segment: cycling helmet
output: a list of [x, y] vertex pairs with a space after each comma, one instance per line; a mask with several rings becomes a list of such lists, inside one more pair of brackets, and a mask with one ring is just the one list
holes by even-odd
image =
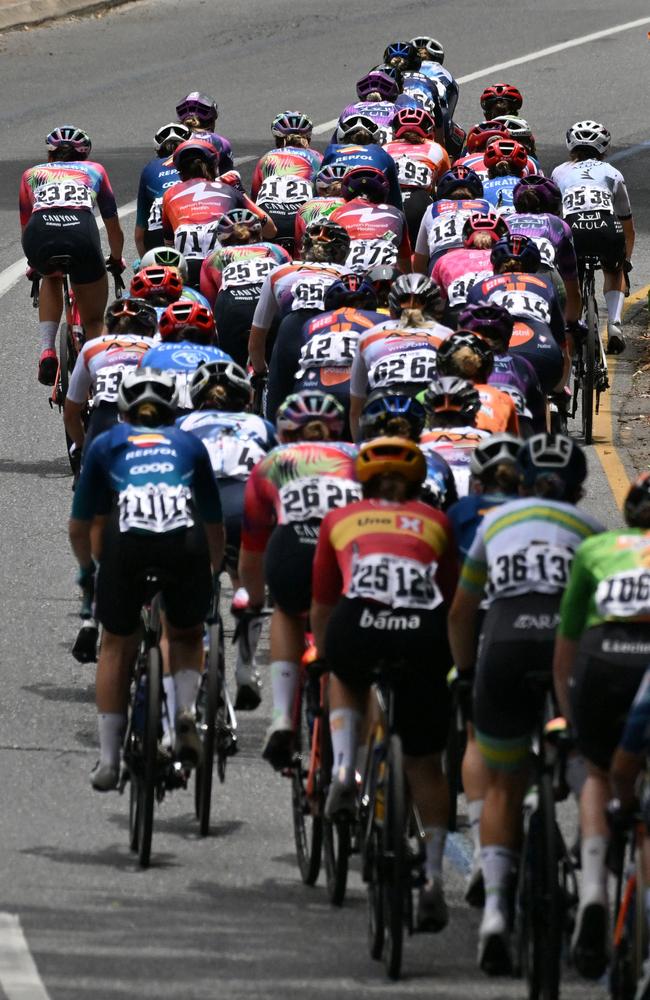
[[383, 59], [386, 64], [391, 64], [395, 65], [401, 69], [418, 70], [420, 68], [422, 60], [413, 44], [409, 42], [400, 41], [391, 43], [386, 47], [383, 55]]
[[140, 264], [140, 269], [150, 266], [169, 267], [173, 267], [178, 270], [184, 282], [187, 280], [188, 272], [187, 264], [184, 256], [178, 250], [173, 247], [162, 246], [153, 248], [146, 252], [141, 259]]
[[247, 229], [249, 236], [261, 237], [263, 225], [262, 220], [250, 210], [245, 208], [236, 208], [230, 210], [219, 218], [216, 225], [216, 233], [220, 244], [227, 244], [235, 237], [239, 238], [241, 234], [237, 232], [240, 228]]
[[303, 236], [303, 254], [314, 254], [313, 259], [319, 261], [328, 261], [332, 262], [345, 260], [349, 251], [350, 243], [350, 236], [345, 228], [327, 218], [312, 221], [307, 227]]
[[436, 354], [436, 369], [439, 376], [455, 376], [482, 384], [486, 383], [493, 366], [493, 351], [481, 337], [469, 330], [459, 329], [441, 343]]
[[515, 86], [504, 84], [499, 84], [486, 87], [480, 97], [480, 106], [487, 113], [487, 108], [492, 102], [500, 100], [507, 101], [513, 105], [513, 111], [518, 111], [521, 107], [523, 103], [523, 98], [521, 93]]
[[378, 306], [386, 307], [388, 304], [388, 298], [393, 282], [403, 273], [396, 266], [384, 265], [378, 265], [367, 271], [367, 278], [374, 288], [378, 301]]
[[52, 130], [45, 140], [47, 149], [52, 152], [61, 149], [73, 151], [78, 155], [78, 159], [83, 160], [87, 158], [92, 148], [92, 143], [90, 137], [82, 130], [74, 126], [68, 125], [63, 125]]
[[169, 302], [173, 302], [180, 298], [183, 290], [183, 284], [179, 272], [175, 267], [148, 266], [141, 269], [131, 280], [130, 289], [131, 296], [144, 299], [160, 296], [166, 297]]
[[276, 413], [276, 428], [279, 434], [285, 434], [299, 431], [305, 428], [309, 423], [319, 423], [329, 428], [331, 437], [336, 438], [342, 434], [345, 423], [345, 411], [341, 404], [331, 395], [318, 390], [303, 390], [287, 397], [279, 406]]
[[570, 437], [547, 433], [540, 433], [529, 438], [521, 447], [517, 461], [522, 477], [523, 486], [539, 495], [560, 500], [567, 496], [571, 497], [585, 480], [587, 473], [587, 464], [584, 452]]
[[188, 118], [195, 119], [200, 125], [209, 126], [215, 122], [218, 116], [218, 108], [216, 102], [210, 97], [199, 92], [190, 92], [175, 108], [181, 122], [183, 122]]
[[358, 96], [361, 101], [367, 100], [369, 94], [375, 93], [379, 93], [383, 101], [394, 101], [399, 95], [400, 91], [400, 87], [396, 79], [392, 76], [380, 69], [372, 70], [359, 80], [356, 85], [356, 91]]
[[345, 307], [350, 307], [369, 310], [375, 310], [377, 306], [377, 295], [373, 286], [367, 277], [352, 273], [342, 275], [329, 286], [325, 292], [324, 299], [324, 311], [330, 311]]
[[539, 269], [541, 262], [541, 254], [536, 244], [531, 238], [518, 234], [508, 233], [497, 241], [492, 248], [490, 257], [492, 265], [495, 269], [509, 260], [515, 260], [521, 263], [524, 273], [534, 273]]
[[433, 135], [436, 123], [433, 116], [429, 112], [423, 108], [416, 108], [404, 107], [399, 109], [392, 120], [391, 125], [393, 132], [393, 138], [397, 140], [405, 133], [415, 133], [427, 139]]
[[437, 187], [436, 194], [438, 199], [445, 199], [450, 197], [457, 189], [462, 188], [468, 189], [473, 198], [481, 198], [483, 195], [483, 184], [478, 174], [469, 168], [462, 165], [456, 165], [440, 177], [437, 183]]
[[349, 166], [343, 163], [333, 163], [320, 168], [315, 177], [314, 182], [314, 187], [317, 195], [324, 195], [330, 189], [333, 184], [341, 182], [343, 178], [349, 169]]
[[489, 341], [496, 341], [503, 346], [504, 350], [508, 347], [512, 335], [514, 324], [514, 319], [504, 307], [487, 303], [467, 304], [458, 315], [457, 322], [462, 329], [470, 331], [484, 337]]
[[418, 36], [409, 41], [413, 45], [423, 61], [429, 61], [438, 63], [442, 65], [444, 61], [444, 48], [440, 42], [433, 38], [428, 36]]
[[372, 119], [367, 116], [357, 112], [355, 112], [342, 117], [339, 121], [336, 132], [336, 136], [337, 142], [342, 143], [346, 142], [350, 136], [361, 130], [365, 131], [373, 139], [378, 139], [380, 134], [380, 126]]
[[631, 484], [624, 503], [624, 516], [627, 525], [631, 527], [647, 527], [650, 522], [650, 473], [644, 471]]
[[422, 484], [426, 477], [426, 459], [416, 443], [406, 438], [385, 436], [361, 443], [355, 464], [358, 481], [363, 484], [367, 483], [377, 476], [395, 474], [403, 476], [408, 482], [417, 486]]
[[145, 335], [153, 335], [157, 332], [158, 322], [156, 309], [143, 299], [132, 297], [122, 297], [114, 301], [107, 309], [105, 316], [105, 322], [109, 334], [122, 316], [128, 316], [135, 320], [141, 326], [145, 328]]
[[296, 111], [286, 111], [276, 116], [273, 121], [271, 127], [272, 134], [276, 137], [284, 137], [290, 135], [299, 135], [310, 139], [313, 129], [313, 122], [308, 116]]
[[170, 144], [174, 143], [174, 148], [179, 144], [188, 140], [191, 138], [191, 129], [187, 126], [178, 122], [174, 122], [162, 126], [156, 133], [154, 137], [154, 143], [157, 153]]
[[219, 152], [211, 142], [200, 139], [194, 138], [183, 142], [178, 145], [175, 150], [172, 157], [174, 166], [179, 171], [181, 163], [185, 158], [200, 158], [211, 164], [216, 168], [219, 161]]
[[370, 393], [363, 406], [359, 421], [359, 428], [362, 439], [366, 440], [380, 436], [393, 436], [406, 437], [418, 441], [425, 424], [426, 415], [423, 405], [418, 399], [389, 388], [379, 388]]
[[533, 174], [521, 178], [513, 191], [513, 199], [516, 212], [532, 211], [530, 207], [526, 202], [526, 193], [533, 192], [538, 205], [537, 212], [557, 215], [561, 214], [562, 200], [562, 193], [557, 184], [550, 178], [541, 175]]
[[499, 122], [505, 127], [511, 138], [520, 141], [527, 139], [534, 139], [532, 131], [527, 121], [520, 117], [512, 115], [495, 116], [494, 122]]
[[470, 458], [470, 471], [472, 475], [480, 479], [485, 472], [503, 463], [516, 465], [518, 456], [522, 446], [522, 439], [507, 433], [501, 433], [493, 435], [489, 438], [478, 443]]
[[504, 218], [493, 212], [486, 214], [482, 214], [478, 212], [473, 212], [466, 220], [463, 227], [462, 234], [464, 246], [470, 248], [473, 244], [475, 235], [479, 233], [487, 233], [491, 238], [494, 244], [503, 236], [509, 232], [507, 224]]
[[[145, 426], [156, 426], [162, 423], [170, 423], [174, 418], [178, 401], [178, 392], [173, 375], [148, 367], [135, 367], [125, 370], [118, 391], [118, 408], [121, 414], [132, 417], [141, 405], [147, 403], [155, 405], [156, 412], [149, 417], [140, 419]], [[159, 419], [162, 411], [163, 419]]]
[[495, 120], [489, 120], [477, 124], [472, 127], [467, 134], [466, 143], [466, 149], [467, 153], [473, 153], [485, 150], [488, 141], [494, 138], [510, 138], [510, 134], [507, 128], [502, 122]]
[[425, 409], [428, 415], [433, 417], [438, 414], [447, 413], [453, 413], [464, 419], [471, 421], [479, 411], [481, 404], [479, 393], [471, 381], [453, 376], [443, 376], [433, 380], [423, 394], [423, 401]]
[[[243, 409], [250, 404], [252, 397], [252, 388], [243, 368], [231, 361], [219, 360], [205, 363], [198, 367], [192, 376], [189, 389], [192, 406], [199, 410], [209, 389], [219, 386], [224, 389], [224, 398], [219, 402], [235, 408]], [[215, 403], [220, 401], [215, 397]]]
[[347, 201], [357, 197], [365, 197], [371, 202], [377, 204], [385, 202], [389, 195], [390, 188], [388, 180], [381, 169], [370, 166], [359, 166], [348, 169], [341, 183], [341, 194]]
[[574, 123], [566, 132], [566, 143], [568, 150], [572, 151], [578, 147], [588, 147], [594, 149], [600, 154], [604, 154], [610, 145], [611, 141], [611, 134], [605, 126], [592, 120], [585, 120]]
[[402, 69], [395, 65], [383, 63], [372, 68], [370, 72], [375, 71], [379, 71], [394, 79], [398, 86], [401, 93], [403, 88], [404, 80]]
[[159, 319], [159, 331], [163, 341], [171, 339], [180, 326], [191, 326], [196, 328], [204, 334], [206, 343], [213, 341], [215, 334], [215, 324], [213, 315], [210, 309], [198, 302], [182, 298], [166, 307]]
[[399, 317], [406, 304], [405, 300], [418, 299], [423, 312], [433, 315], [441, 310], [442, 302], [439, 286], [430, 277], [417, 273], [402, 274], [394, 281], [389, 293], [388, 302], [390, 310]]
[[511, 171], [515, 174], [521, 176], [528, 163], [528, 155], [524, 146], [512, 139], [495, 139], [486, 146], [483, 157], [485, 166], [489, 169], [495, 167], [500, 163], [507, 163]]

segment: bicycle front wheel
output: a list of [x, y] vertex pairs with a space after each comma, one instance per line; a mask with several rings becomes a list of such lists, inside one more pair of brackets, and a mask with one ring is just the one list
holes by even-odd
[[388, 977], [398, 980], [401, 970], [405, 916], [407, 911], [406, 900], [407, 881], [406, 836], [407, 811], [406, 806], [406, 790], [403, 765], [403, 755], [401, 741], [396, 734], [390, 737], [385, 767], [385, 812], [383, 846], [385, 925], [384, 960]]
[[220, 676], [224, 670], [221, 661], [221, 626], [216, 622], [210, 625], [208, 631], [208, 650], [197, 706], [197, 723], [203, 746], [203, 759], [201, 765], [195, 770], [195, 806], [201, 836], [207, 836], [209, 832], [213, 779], [215, 744], [215, 726], [220, 685]]
[[583, 347], [584, 355], [584, 366], [582, 392], [582, 430], [585, 444], [591, 445], [593, 438], [594, 397], [596, 362], [596, 352], [598, 337], [598, 318], [595, 298], [592, 292], [587, 295], [586, 304], [586, 319], [587, 333]]
[[138, 782], [137, 818], [138, 822], [138, 851], [140, 867], [145, 868], [149, 867], [153, 829], [153, 820], [157, 775], [158, 742], [160, 722], [161, 698], [161, 661], [160, 650], [155, 646], [148, 650], [147, 663], [147, 689], [142, 746], [142, 773]]

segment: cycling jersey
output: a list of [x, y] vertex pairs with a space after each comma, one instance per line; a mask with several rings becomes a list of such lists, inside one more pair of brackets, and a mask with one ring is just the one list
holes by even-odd
[[364, 272], [376, 266], [395, 264], [397, 258], [410, 259], [411, 249], [406, 219], [403, 212], [387, 204], [372, 204], [363, 198], [353, 198], [334, 210], [329, 219], [346, 229], [350, 237], [350, 249], [345, 263], [352, 269]]
[[67, 396], [70, 401], [80, 405], [86, 402], [92, 388], [94, 405], [100, 402], [116, 404], [119, 387], [125, 370], [138, 364], [142, 358], [153, 345], [153, 338], [133, 334], [105, 334], [84, 344], [75, 364], [70, 380]]
[[309, 224], [317, 219], [328, 218], [336, 208], [345, 204], [345, 200], [340, 197], [317, 197], [311, 199], [303, 204], [298, 211], [295, 218], [294, 231], [295, 255], [299, 255], [305, 230]]
[[546, 429], [546, 408], [545, 397], [536, 372], [530, 361], [521, 354], [495, 353], [493, 370], [488, 379], [489, 383], [505, 390], [512, 389], [519, 392], [530, 415], [533, 430], [537, 433], [543, 433]]
[[219, 159], [218, 170], [219, 174], [224, 174], [233, 170], [234, 166], [231, 143], [227, 138], [211, 131], [200, 129], [192, 130], [192, 138], [210, 142], [216, 148], [219, 153]]
[[622, 219], [630, 218], [632, 213], [628, 194], [623, 176], [619, 171], [608, 163], [597, 159], [588, 159], [580, 162], [566, 161], [554, 169], [551, 176], [562, 192], [563, 215], [571, 222], [570, 216], [584, 212], [592, 211], [613, 214]]
[[299, 384], [307, 372], [318, 374], [321, 388], [349, 381], [351, 368], [357, 349], [358, 336], [365, 331], [374, 327], [383, 320], [381, 314], [375, 312], [344, 307], [314, 317], [303, 324], [297, 371], [294, 376]]
[[475, 384], [481, 400], [481, 407], [476, 417], [476, 427], [494, 434], [508, 432], [518, 437], [519, 432], [518, 419], [515, 405], [512, 398], [506, 393], [501, 391], [495, 385], [485, 384]]
[[493, 275], [493, 269], [490, 259], [490, 250], [464, 248], [449, 250], [437, 259], [432, 271], [431, 276], [440, 289], [442, 295], [450, 309], [457, 309], [466, 304], [469, 291], [475, 283]]
[[438, 62], [428, 60], [424, 60], [421, 64], [419, 72], [436, 84], [439, 92], [442, 87], [450, 115], [453, 115], [458, 100], [459, 92], [459, 87], [451, 72]]
[[422, 188], [430, 192], [434, 192], [437, 179], [450, 168], [449, 156], [443, 146], [432, 140], [427, 140], [422, 143], [414, 143], [401, 140], [393, 140], [384, 147], [396, 162], [399, 182], [401, 189]]
[[[162, 158], [156, 156], [143, 168], [140, 178], [137, 198], [136, 225], [145, 229], [149, 228], [150, 213], [156, 199], [161, 199], [165, 191], [179, 181], [179, 174], [174, 166], [172, 157]], [[153, 227], [159, 229], [160, 225]]]
[[288, 263], [291, 259], [287, 251], [276, 244], [265, 242], [241, 246], [220, 247], [206, 257], [201, 266], [200, 283], [201, 291], [213, 308], [219, 291], [228, 291], [234, 299], [257, 303], [264, 280], [279, 263]]
[[142, 357], [140, 363], [140, 367], [151, 367], [161, 371], [173, 373], [179, 394], [178, 407], [189, 411], [192, 407], [189, 391], [189, 385], [193, 374], [200, 365], [214, 361], [232, 361], [231, 357], [223, 351], [210, 345], [205, 346], [187, 341], [181, 341], [176, 343], [160, 343], [149, 349]]
[[[251, 195], [258, 204], [270, 201], [275, 202], [287, 194], [283, 185], [278, 185], [275, 189], [267, 185], [267, 181], [281, 178], [312, 181], [320, 166], [323, 155], [315, 149], [300, 147], [284, 147], [271, 150], [262, 156], [255, 166], [251, 183]], [[312, 186], [309, 182], [305, 189], [310, 197], [312, 193]], [[289, 200], [296, 200], [293, 194]]]
[[351, 273], [347, 266], [337, 264], [297, 261], [277, 268], [264, 279], [253, 321], [253, 325], [267, 330], [275, 317], [281, 318], [294, 311], [306, 309], [323, 310], [325, 290], [342, 275]]
[[511, 498], [499, 493], [489, 494], [469, 494], [462, 497], [448, 509], [447, 514], [452, 525], [460, 556], [464, 559], [467, 555], [472, 544], [479, 526], [486, 514], [496, 506], [500, 506]]
[[428, 383], [436, 376], [436, 353], [441, 342], [451, 335], [451, 330], [434, 321], [420, 328], [407, 328], [400, 325], [400, 320], [389, 320], [360, 335], [358, 343], [358, 352], [352, 364], [350, 392], [353, 397], [364, 398], [368, 391], [379, 387]]
[[257, 462], [263, 458], [275, 444], [275, 433], [272, 425], [257, 415], [245, 412], [228, 412], [213, 410], [199, 410], [179, 418], [176, 423], [179, 428], [189, 432], [201, 439], [208, 452], [215, 477], [219, 480], [231, 480], [246, 481]]
[[389, 154], [379, 145], [357, 145], [332, 143], [325, 150], [322, 166], [340, 163], [350, 168], [355, 167], [370, 166], [380, 169], [385, 175], [389, 182], [389, 203], [397, 208], [402, 209], [402, 201], [395, 162]]
[[468, 218], [475, 213], [488, 214], [491, 205], [484, 199], [470, 199], [454, 201], [445, 199], [434, 203], [423, 216], [415, 247], [415, 252], [429, 257], [429, 270], [446, 251], [463, 247], [463, 227]]
[[247, 208], [266, 222], [265, 213], [249, 198], [234, 187], [220, 180], [190, 179], [178, 183], [164, 192], [162, 204], [162, 227], [165, 240], [173, 240], [176, 247], [187, 259], [202, 259], [217, 247], [217, 236], [215, 222], [224, 214], [234, 208]]
[[534, 240], [540, 251], [543, 263], [547, 266], [556, 268], [563, 280], [575, 280], [577, 276], [577, 264], [571, 229], [565, 221], [552, 214], [532, 214], [513, 212], [507, 219], [508, 228], [511, 233], [524, 235]]
[[[425, 430], [420, 439], [419, 446], [428, 462], [428, 455], [433, 452], [444, 458], [453, 473], [457, 494], [460, 498], [468, 493], [470, 474], [470, 461], [472, 453], [478, 443], [490, 436], [489, 432], [473, 426], [434, 428]], [[428, 478], [425, 485], [429, 485]]]
[[104, 166], [92, 161], [58, 161], [38, 164], [24, 171], [21, 181], [19, 195], [20, 224], [25, 228], [32, 213], [58, 211], [62, 209], [92, 212], [96, 205], [103, 219], [114, 218], [118, 213], [117, 204]]
[[483, 179], [484, 198], [490, 203], [491, 207], [500, 214], [509, 215], [514, 209], [513, 193], [515, 188], [520, 183], [520, 177], [511, 175], [501, 176], [503, 177], [487, 178]]

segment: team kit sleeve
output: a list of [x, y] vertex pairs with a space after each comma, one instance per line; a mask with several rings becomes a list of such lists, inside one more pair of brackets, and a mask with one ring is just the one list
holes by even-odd
[[315, 602], [329, 606], [334, 606], [342, 595], [343, 580], [335, 549], [331, 540], [331, 525], [336, 512], [332, 511], [322, 520], [313, 564], [312, 585], [312, 595]]
[[103, 219], [109, 219], [118, 216], [118, 209], [116, 200], [105, 168], [97, 163], [100, 179], [99, 188], [97, 194], [97, 206]]
[[86, 362], [85, 349], [86, 344], [81, 352], [77, 357], [73, 371], [70, 379], [67, 396], [70, 401], [79, 405], [83, 404], [87, 400], [92, 383], [92, 378]]
[[593, 576], [589, 570], [587, 558], [590, 547], [588, 541], [579, 546], [575, 554], [571, 568], [568, 582], [560, 603], [560, 620], [557, 633], [564, 638], [575, 641], [579, 640], [585, 628], [588, 612], [590, 599], [595, 589]]
[[479, 596], [483, 594], [488, 576], [487, 555], [484, 537], [484, 521], [479, 527], [464, 563], [460, 574], [459, 587], [472, 594]]
[[19, 210], [21, 227], [25, 227], [31, 217], [34, 201], [33, 192], [29, 182], [29, 177], [30, 171], [26, 170], [22, 175], [19, 193]]
[[85, 458], [79, 480], [75, 489], [71, 514], [72, 519], [83, 521], [92, 521], [94, 517], [109, 513], [112, 505], [113, 496], [108, 479], [104, 469], [105, 444], [104, 439], [112, 432], [108, 431], [98, 436], [92, 443]]
[[148, 220], [152, 202], [147, 188], [146, 175], [146, 167], [142, 172], [140, 178], [137, 197], [136, 218], [136, 226], [145, 229], [147, 228]]
[[262, 475], [259, 462], [246, 483], [244, 495], [244, 505], [241, 535], [241, 550], [263, 553], [275, 525], [274, 510], [268, 484]]

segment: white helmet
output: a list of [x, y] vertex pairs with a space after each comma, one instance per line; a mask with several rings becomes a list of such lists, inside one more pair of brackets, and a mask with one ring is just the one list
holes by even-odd
[[428, 61], [436, 62], [443, 65], [445, 52], [441, 43], [437, 40], [429, 36], [417, 36], [409, 41], [417, 49], [426, 49]]
[[524, 119], [517, 116], [504, 115], [496, 117], [492, 120], [500, 122], [505, 126], [513, 139], [519, 140], [522, 138], [528, 138], [532, 137], [532, 131], [528, 122]]
[[141, 259], [140, 264], [140, 268], [151, 266], [173, 267], [178, 270], [184, 283], [187, 281], [188, 273], [188, 269], [186, 261], [183, 255], [176, 248], [165, 246], [153, 248], [146, 252]]
[[178, 122], [171, 122], [159, 128], [154, 137], [154, 143], [156, 151], [159, 152], [163, 146], [172, 141], [179, 144], [190, 139], [192, 134], [191, 129], [187, 126]]
[[163, 372], [150, 367], [138, 367], [127, 370], [124, 374], [118, 392], [118, 408], [121, 413], [128, 416], [132, 410], [144, 403], [152, 403], [165, 414], [169, 423], [174, 417], [178, 402], [178, 391], [174, 377], [171, 373]]
[[566, 132], [566, 144], [569, 151], [582, 146], [594, 148], [599, 154], [605, 153], [611, 142], [611, 134], [605, 126], [592, 120], [585, 120], [574, 123]]

